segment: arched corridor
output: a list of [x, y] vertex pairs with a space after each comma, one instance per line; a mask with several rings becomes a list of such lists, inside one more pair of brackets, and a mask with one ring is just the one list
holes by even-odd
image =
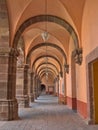
[[93, 126], [87, 125], [84, 121], [78, 114], [71, 110], [66, 106], [61, 104], [60, 106], [58, 103], [58, 98], [52, 95], [44, 95], [46, 94], [42, 95], [37, 99], [35, 103], [31, 103], [30, 106], [30, 108], [20, 108], [19, 112], [20, 118], [20, 119], [16, 121], [4, 122], [0, 122], [0, 130], [66, 130], [64, 129], [71, 130], [97, 130], [98, 128], [98, 126]]
[[[60, 129], [66, 128], [67, 129], [74, 129], [71, 125], [75, 126], [75, 129], [97, 128], [98, 120], [98, 80], [98, 35], [98, 0], [93, 1], [91, 0], [25, 0], [0, 0], [0, 120], [1, 128], [7, 129], [7, 125], [13, 124], [12, 125], [13, 128], [16, 122], [16, 129], [19, 127], [17, 123], [26, 130], [25, 126], [29, 128], [29, 127], [34, 125], [34, 129], [44, 129], [49, 129], [49, 126]], [[37, 121], [42, 123], [40, 128], [37, 125]], [[55, 127], [56, 119], [60, 122]], [[40, 115], [45, 120], [40, 120]], [[33, 121], [36, 124], [28, 124]], [[77, 127], [76, 125], [78, 121], [79, 118], [79, 124]], [[63, 123], [69, 121], [67, 125]], [[86, 123], [89, 125], [92, 124], [91, 126], [87, 126]], [[47, 126], [44, 128], [42, 124]], [[52, 122], [52, 115], [54, 120]], [[82, 123], [83, 127], [79, 125]], [[46, 124], [50, 122], [52, 124]], [[46, 115], [48, 116], [46, 120]]]

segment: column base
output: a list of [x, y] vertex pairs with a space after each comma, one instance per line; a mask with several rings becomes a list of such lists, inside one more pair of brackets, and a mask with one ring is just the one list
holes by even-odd
[[17, 96], [17, 97], [19, 108], [28, 108], [29, 106], [29, 96], [27, 95], [24, 96], [24, 95], [20, 96]]
[[0, 120], [2, 121], [6, 121], [15, 120], [19, 119], [18, 114], [18, 104], [16, 99], [12, 100], [8, 100], [4, 99], [6, 100], [0, 100]]

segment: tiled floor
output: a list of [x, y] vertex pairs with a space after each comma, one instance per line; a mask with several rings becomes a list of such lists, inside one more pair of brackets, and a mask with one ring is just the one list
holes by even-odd
[[0, 123], [0, 130], [98, 130], [98, 125], [87, 125], [80, 116], [76, 113], [69, 109], [68, 108], [67, 106], [63, 105], [59, 105], [57, 102], [57, 97], [46, 95], [42, 95], [44, 96], [40, 96], [36, 102], [31, 104], [30, 107], [30, 108], [21, 109], [19, 110], [20, 120], [14, 121], [3, 122], [2, 120]]

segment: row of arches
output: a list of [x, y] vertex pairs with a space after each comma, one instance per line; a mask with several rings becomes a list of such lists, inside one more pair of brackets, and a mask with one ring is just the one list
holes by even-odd
[[[0, 21], [0, 84], [0, 102], [1, 104], [0, 119], [5, 120], [12, 120], [18, 118], [18, 105], [16, 97], [16, 91], [18, 92], [17, 98], [22, 98], [26, 108], [29, 104], [29, 98], [32, 102], [34, 98], [36, 99], [39, 94], [39, 89], [42, 83], [46, 83], [46, 77], [47, 71], [49, 76], [49, 80], [48, 87], [55, 87], [54, 92], [59, 98], [60, 102], [68, 103], [66, 104], [73, 109], [75, 109], [85, 118], [89, 118], [91, 123], [98, 123], [97, 114], [97, 99], [98, 99], [96, 91], [97, 91], [97, 81], [96, 79], [98, 71], [97, 70], [97, 63], [98, 55], [96, 50], [98, 45], [97, 38], [97, 23], [98, 25], [97, 9], [98, 1], [93, 2], [88, 0], [77, 1], [77, 3], [73, 4], [73, 1], [61, 0], [53, 1], [53, 5], [58, 5], [55, 7], [51, 7], [52, 0], [48, 0], [48, 10], [47, 14], [41, 10], [44, 4], [40, 5], [38, 2], [38, 7], [34, 7], [38, 1], [33, 1], [27, 0], [31, 2], [26, 5], [25, 0], [22, 5], [20, 9], [18, 1], [6, 0], [2, 0], [0, 3]], [[41, 33], [47, 31], [50, 37], [44, 44]], [[23, 63], [19, 66], [17, 66], [17, 59], [20, 59], [20, 63]], [[20, 54], [18, 50], [18, 46], [24, 52]], [[57, 8], [60, 2], [60, 10], [53, 10]], [[46, 31], [45, 26], [47, 24], [48, 27]], [[28, 9], [32, 4], [32, 8]], [[74, 64], [77, 63], [82, 66]], [[64, 7], [61, 9], [61, 5]], [[40, 8], [40, 11], [36, 10]], [[15, 6], [17, 10], [14, 9]], [[47, 54], [45, 53], [47, 49]], [[39, 13], [35, 13], [38, 11]], [[92, 78], [95, 77], [95, 79]], [[47, 86], [46, 89], [47, 92]]]
[[[18, 40], [23, 32], [25, 31], [25, 29], [29, 27], [29, 26], [38, 22], [44, 22], [44, 21], [48, 22], [52, 22], [58, 24], [64, 28], [67, 29], [67, 30], [72, 37], [74, 42], [75, 50], [75, 57], [77, 54], [79, 58], [80, 52], [82, 55], [82, 50], [81, 52], [77, 50], [79, 49], [79, 43], [77, 35], [75, 31], [70, 24], [66, 21], [58, 17], [50, 15], [39, 15], [41, 16], [37, 16], [30, 18], [23, 23], [19, 28], [15, 36], [13, 43], [14, 43], [13, 46], [13, 47], [17, 45], [18, 44]], [[66, 69], [68, 73], [67, 57], [65, 53], [62, 48], [55, 44], [51, 43], [41, 43], [33, 47], [31, 47], [31, 50], [30, 48], [29, 52], [26, 57], [26, 62], [28, 65], [28, 61], [30, 57], [31, 54], [32, 56], [32, 52], [37, 49], [42, 47], [49, 46], [56, 48], [59, 52], [60, 50], [60, 53], [62, 53], [65, 63], [63, 63], [65, 68], [65, 71]], [[36, 62], [40, 60], [38, 59], [44, 58], [42, 57], [52, 58], [57, 61], [60, 67], [60, 71], [62, 74], [62, 67], [60, 62], [58, 58], [52, 55], [53, 56], [49, 55], [46, 56], [46, 54], [44, 55], [42, 55], [36, 58], [33, 63], [32, 66], [33, 69], [34, 67]], [[79, 64], [81, 64], [82, 60], [81, 59]], [[76, 59], [78, 60], [81, 58]]]
[[[64, 45], [60, 46], [54, 42], [49, 42], [47, 41], [46, 43], [40, 42], [39, 41], [37, 45], [29, 46], [27, 49], [26, 46], [25, 40], [23, 33], [31, 27], [31, 29], [33, 29], [31, 26], [36, 24], [48, 22], [50, 24], [56, 24], [61, 27], [64, 28], [65, 31], [69, 33], [67, 34], [72, 37], [76, 55], [78, 55], [77, 51], [79, 48], [79, 39], [77, 34], [73, 27], [65, 20], [61, 18], [54, 15], [48, 15], [44, 14], [46, 15], [39, 15], [31, 17], [22, 23], [19, 28], [18, 28], [16, 33], [12, 39], [13, 39], [12, 43], [10, 38], [9, 40], [10, 42], [9, 46], [8, 57], [7, 56], [8, 60], [8, 84], [7, 99], [13, 99], [15, 100], [11, 101], [14, 107], [13, 108], [13, 112], [12, 116], [7, 117], [9, 118], [7, 119], [11, 120], [18, 117], [17, 108], [18, 110], [17, 104], [18, 106], [17, 101], [15, 98], [15, 93], [17, 93], [21, 95], [16, 95], [18, 100], [18, 98], [22, 98], [22, 99], [24, 103], [25, 107], [27, 107], [29, 102], [29, 98], [28, 93], [32, 94], [31, 93], [31, 90], [34, 92], [34, 97], [36, 100], [39, 88], [41, 81], [46, 75], [46, 69], [44, 65], [43, 64], [44, 62], [48, 65], [47, 70], [48, 74], [54, 79], [51, 81], [54, 81], [58, 76], [63, 78], [63, 74], [64, 76], [66, 72], [64, 71], [68, 72], [68, 60], [67, 62], [68, 55], [66, 52], [66, 51], [63, 46]], [[46, 56], [45, 52], [41, 54], [41, 53], [34, 55], [32, 54], [40, 48], [44, 48], [47, 47], [51, 47], [53, 50], [53, 48], [56, 50], [53, 55], [53, 53], [49, 53], [49, 50]], [[17, 57], [19, 58], [17, 59], [22, 59], [22, 61], [20, 60], [20, 64], [22, 63], [22, 65], [17, 68], [16, 64], [17, 60], [16, 56]], [[28, 77], [28, 75], [29, 70], [35, 75], [33, 80], [29, 75]], [[48, 62], [47, 63], [42, 59], [47, 58], [48, 58]], [[32, 87], [28, 88], [28, 83], [30, 87], [32, 83], [33, 88], [34, 86], [33, 90], [32, 89]], [[17, 51], [19, 45], [20, 48], [21, 46], [21, 51]], [[10, 31], [10, 35], [8, 34], [9, 39], [10, 37], [11, 33]], [[23, 39], [21, 42], [20, 38], [23, 37]], [[52, 64], [52, 67], [48, 66]], [[9, 115], [10, 115], [11, 111], [9, 111]], [[35, 57], [32, 59], [33, 55]], [[51, 32], [48, 33], [51, 35]], [[5, 4], [6, 6], [6, 2], [5, 0]], [[18, 73], [16, 76], [16, 72]], [[44, 30], [43, 28], [42, 32]], [[23, 51], [23, 53], [20, 52]], [[65, 71], [64, 70], [64, 69], [65, 66]], [[58, 79], [57, 83], [59, 81]], [[16, 115], [14, 114], [15, 112], [16, 114]], [[18, 81], [17, 79], [18, 76]], [[28, 82], [30, 81], [31, 83]], [[10, 105], [9, 108], [11, 107]], [[23, 55], [23, 59], [22, 57]], [[16, 91], [15, 89], [16, 87]]]

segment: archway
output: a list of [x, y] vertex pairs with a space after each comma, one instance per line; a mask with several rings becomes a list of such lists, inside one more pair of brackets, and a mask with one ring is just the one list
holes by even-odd
[[36, 62], [40, 59], [46, 57], [52, 58], [58, 62], [60, 69], [60, 73], [62, 73], [62, 66], [59, 60], [57, 60], [59, 59], [54, 56], [50, 55], [40, 55], [42, 56], [37, 57], [34, 62], [33, 61], [32, 68], [33, 68]]
[[45, 92], [46, 90], [46, 86], [43, 84], [41, 84], [41, 92]]
[[28, 19], [20, 26], [15, 35], [13, 42], [13, 47], [17, 48], [15, 47], [17, 47], [17, 42], [21, 35], [27, 27], [28, 27], [33, 24], [40, 22], [46, 22], [44, 21], [52, 22], [58, 24], [63, 27], [66, 29], [64, 30], [67, 30], [72, 37], [74, 42], [75, 47], [76, 49], [79, 48], [79, 42], [77, 34], [73, 28], [68, 22], [63, 19], [56, 16], [50, 15], [39, 15], [32, 17]]
[[47, 62], [42, 62], [44, 63], [39, 64], [36, 69], [36, 73], [38, 71], [39, 67], [40, 67], [47, 64], [53, 66], [53, 69], [54, 67], [59, 74], [59, 71], [55, 65], [53, 63], [49, 62], [45, 63]]
[[27, 56], [26, 60], [28, 63], [28, 59], [33, 51], [41, 47], [48, 46], [55, 48], [61, 53], [64, 58], [65, 62], [66, 65], [67, 63], [67, 58], [65, 53], [62, 48], [61, 49], [58, 45], [51, 43], [41, 43], [31, 48]]

